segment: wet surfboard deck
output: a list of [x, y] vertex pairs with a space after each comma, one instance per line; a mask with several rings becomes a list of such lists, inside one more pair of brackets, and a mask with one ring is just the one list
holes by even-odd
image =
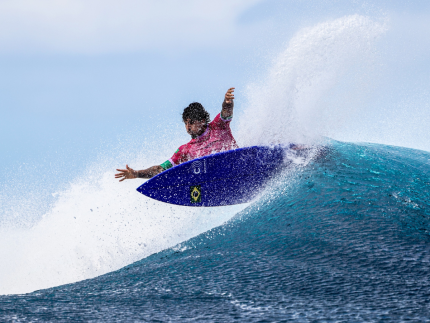
[[265, 188], [266, 184], [285, 164], [284, 160], [285, 150], [280, 147], [267, 147], [255, 146], [227, 151], [206, 156], [186, 162], [162, 172], [138, 187], [137, 191], [153, 199], [172, 204], [195, 207], [207, 207], [231, 205], [249, 202]]

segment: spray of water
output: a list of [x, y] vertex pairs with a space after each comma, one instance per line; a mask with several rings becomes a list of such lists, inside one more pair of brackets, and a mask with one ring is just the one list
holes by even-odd
[[357, 102], [354, 86], [360, 86], [360, 96], [362, 95], [366, 76], [362, 65], [371, 62], [373, 44], [386, 29], [386, 25], [359, 15], [351, 15], [301, 30], [290, 41], [283, 52], [276, 57], [266, 76], [260, 82], [252, 84], [247, 88], [248, 107], [240, 118], [238, 140], [242, 145], [271, 144], [279, 144], [291, 142], [313, 143], [323, 136], [331, 135], [334, 129], [341, 125], [343, 119], [353, 116], [354, 102]]
[[[114, 169], [123, 164], [123, 155], [112, 158], [101, 158], [101, 161], [93, 164], [78, 178], [58, 192], [53, 193], [56, 199], [47, 212], [43, 207], [43, 212], [34, 222], [33, 226], [23, 225], [12, 226], [10, 221], [0, 226], [0, 294], [24, 293], [90, 278], [115, 270], [146, 257], [151, 254], [173, 246], [213, 227], [220, 225], [246, 206], [244, 205], [213, 209], [201, 209], [175, 206], [163, 203], [147, 198], [136, 191], [136, 187], [141, 184], [143, 180], [131, 180], [120, 183], [114, 177]], [[132, 158], [127, 158], [130, 165], [152, 165], [170, 153], [168, 148], [162, 147], [158, 152], [155, 146], [151, 149], [146, 148]], [[26, 203], [23, 208], [15, 207], [17, 213], [29, 211]], [[132, 155], [127, 152], [122, 153], [127, 156]], [[147, 151], [153, 152], [149, 157]], [[33, 210], [36, 215], [39, 210]]]

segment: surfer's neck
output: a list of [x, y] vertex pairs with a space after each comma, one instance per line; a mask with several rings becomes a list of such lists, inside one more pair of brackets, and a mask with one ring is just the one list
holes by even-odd
[[199, 132], [195, 134], [191, 134], [191, 138], [194, 139], [195, 139], [199, 137], [203, 134], [204, 134], [207, 129], [208, 125], [204, 125]]

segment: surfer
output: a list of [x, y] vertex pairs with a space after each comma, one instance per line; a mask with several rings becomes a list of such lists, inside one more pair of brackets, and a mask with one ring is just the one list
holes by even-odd
[[115, 174], [115, 178], [119, 178], [120, 182], [126, 179], [141, 178], [150, 178], [174, 166], [193, 159], [215, 153], [238, 148], [238, 146], [231, 132], [230, 125], [233, 116], [234, 98], [234, 88], [232, 87], [226, 92], [221, 111], [211, 123], [210, 120], [210, 115], [199, 102], [194, 102], [184, 109], [182, 117], [187, 133], [192, 137], [191, 141], [184, 145], [180, 146], [170, 159], [160, 165], [153, 166], [143, 170], [135, 170], [126, 165], [126, 169], [117, 169], [119, 173]]

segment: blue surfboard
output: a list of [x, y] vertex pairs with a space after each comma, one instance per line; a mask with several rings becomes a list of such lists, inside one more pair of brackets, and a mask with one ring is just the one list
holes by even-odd
[[287, 165], [284, 160], [285, 150], [280, 147], [265, 147], [255, 146], [227, 151], [206, 156], [186, 162], [162, 172], [146, 182], [137, 189], [140, 193], [157, 200], [172, 204], [196, 207], [207, 207], [231, 205], [249, 202], [264, 188], [266, 183], [283, 167]]

